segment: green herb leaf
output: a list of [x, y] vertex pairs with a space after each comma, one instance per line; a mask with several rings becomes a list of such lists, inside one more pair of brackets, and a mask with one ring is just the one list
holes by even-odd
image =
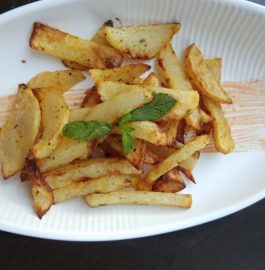
[[121, 124], [123, 125], [120, 125], [121, 134], [123, 147], [123, 152], [126, 157], [130, 152], [133, 147], [134, 141], [135, 143], [135, 139], [132, 135], [131, 132], [135, 130], [134, 128], [130, 127], [125, 124]]
[[168, 95], [166, 94], [160, 93], [162, 94], [157, 94], [154, 99], [150, 102], [141, 107], [136, 109], [125, 115], [121, 118], [120, 123], [121, 125], [128, 122], [139, 121], [154, 121], [159, 119], [166, 115], [175, 105], [176, 104], [176, 100]]
[[94, 120], [90, 121], [76, 121], [69, 123], [65, 125], [62, 131], [63, 135], [72, 139], [81, 141], [90, 140], [107, 135], [110, 133], [113, 127], [112, 125], [102, 122]]

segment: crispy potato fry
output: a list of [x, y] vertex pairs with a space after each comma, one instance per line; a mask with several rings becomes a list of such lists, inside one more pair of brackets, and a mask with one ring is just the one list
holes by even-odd
[[[146, 144], [141, 140], [136, 140], [134, 144], [133, 148], [127, 156], [124, 157], [130, 162], [138, 169], [142, 169], [146, 150]], [[111, 147], [112, 148], [121, 155], [124, 156], [123, 152], [123, 148], [122, 144], [121, 137], [117, 135], [111, 135], [106, 138], [106, 141]]]
[[188, 158], [182, 162], [181, 163], [179, 166], [181, 168], [182, 168], [192, 171], [195, 167], [200, 156], [200, 152], [198, 152], [200, 151], [196, 152]]
[[93, 87], [92, 88], [87, 90], [86, 95], [82, 103], [81, 107], [92, 107], [100, 103], [101, 103], [101, 99], [97, 92], [97, 90], [95, 86]]
[[186, 72], [191, 79], [197, 90], [202, 94], [217, 102], [230, 104], [232, 101], [221, 85], [220, 82], [215, 79], [214, 75], [197, 46], [195, 44], [191, 44], [186, 50], [184, 59], [185, 67]]
[[146, 77], [142, 83], [143, 85], [156, 87], [160, 87], [160, 82], [158, 78], [155, 73], [151, 72], [153, 73], [151, 73]]
[[[131, 133], [135, 138], [144, 140], [145, 141], [158, 145], [166, 145], [168, 144], [168, 140], [167, 135], [156, 123], [149, 121], [135, 121], [137, 122], [132, 122], [127, 125], [135, 129]], [[120, 129], [117, 127], [113, 129], [112, 133], [115, 134], [120, 134]]]
[[74, 109], [70, 111], [69, 122], [81, 120], [85, 120], [87, 121], [92, 120], [96, 120], [105, 122], [109, 123], [113, 123], [119, 119], [120, 117], [136, 108], [141, 106], [146, 103], [152, 100], [152, 93], [144, 93], [144, 91], [131, 89], [127, 92], [122, 92], [112, 97], [106, 101], [95, 106], [91, 108], [84, 108]]
[[164, 93], [169, 95], [177, 100], [175, 107], [165, 116], [161, 119], [167, 120], [171, 120], [172, 119], [176, 120], [181, 119], [191, 112], [194, 109], [198, 106], [199, 98], [199, 94], [195, 91], [187, 91], [179, 89], [173, 91], [173, 90], [161, 87], [155, 87], [140, 85], [127, 85], [122, 83], [105, 81], [106, 82], [98, 82], [97, 85], [98, 92], [104, 102], [105, 101], [118, 94], [123, 93], [127, 93], [130, 91], [141, 91], [147, 94], [152, 95], [160, 93]]
[[72, 61], [88, 68], [111, 68], [116, 67], [121, 65], [123, 58], [116, 50], [108, 46], [102, 45], [97, 43], [93, 41], [85, 40], [59, 30], [40, 23], [34, 23], [33, 30], [30, 39], [30, 47], [37, 50], [48, 54], [65, 60]]
[[148, 184], [152, 185], [160, 176], [165, 174], [166, 173], [170, 170], [177, 166], [196, 152], [201, 150], [206, 147], [206, 146], [210, 141], [209, 136], [207, 135], [201, 135], [203, 136], [199, 136], [185, 145], [181, 148], [177, 150], [172, 154], [160, 163], [152, 168], [147, 174], [145, 178], [145, 180]]
[[59, 168], [48, 173], [44, 174], [45, 181], [54, 189], [65, 186], [73, 182], [77, 182], [81, 179], [88, 178], [97, 178], [102, 176], [114, 174], [116, 175], [120, 174], [133, 175], [139, 175], [143, 172], [141, 170], [137, 170], [130, 162], [124, 159], [114, 158], [95, 158], [97, 159], [83, 160], [78, 161], [73, 164], [68, 164]]
[[181, 26], [179, 23], [174, 23], [172, 24], [157, 24], [143, 25], [123, 27], [105, 27], [106, 39], [109, 44], [114, 48], [123, 54], [127, 56], [132, 58], [145, 59], [150, 59], [154, 57], [172, 38], [174, 34], [178, 32]]
[[140, 63], [138, 64], [131, 64], [126, 66], [114, 68], [112, 69], [91, 69], [88, 71], [90, 75], [95, 82], [102, 81], [114, 81], [122, 82], [127, 84], [131, 84], [134, 80], [136, 78], [140, 76], [151, 68], [150, 66], [145, 64]]
[[121, 191], [117, 192], [113, 192], [105, 194], [93, 194], [85, 196], [86, 201], [90, 207], [96, 207], [104, 205], [125, 204], [148, 205], [174, 206], [188, 208], [190, 208], [192, 204], [192, 196], [189, 194], [179, 194], [169, 193], [141, 191]]
[[[223, 113], [221, 105], [213, 101], [205, 96], [203, 96], [202, 99], [204, 105], [209, 112], [211, 116], [214, 120], [213, 121], [213, 126], [212, 133], [215, 146], [216, 150], [224, 154], [227, 154], [233, 151], [235, 147], [230, 128], [229, 124]], [[220, 82], [221, 78], [221, 59], [217, 58], [213, 59], [209, 59], [206, 61], [211, 70], [216, 81]]]
[[153, 191], [162, 192], [174, 193], [183, 190], [186, 186], [186, 185], [182, 177], [179, 172], [178, 168], [174, 168], [168, 172], [160, 179], [158, 179], [152, 187], [152, 189]]
[[224, 154], [227, 154], [233, 151], [235, 147], [230, 128], [229, 124], [226, 118], [225, 117], [220, 104], [217, 103], [213, 101], [206, 97], [203, 97], [203, 101], [204, 105], [210, 113], [210, 114], [214, 120], [213, 123], [213, 129], [212, 133], [216, 150]]
[[88, 158], [92, 153], [93, 147], [93, 142], [91, 141], [88, 142], [84, 141], [76, 141], [66, 137], [63, 137], [59, 144], [58, 145], [53, 151], [50, 155], [45, 158], [36, 160], [36, 162], [39, 168], [42, 173], [47, 172], [64, 165], [74, 160], [83, 158], [84, 159]]
[[8, 117], [6, 122], [1, 131], [0, 138], [0, 151], [2, 167], [2, 173], [5, 180], [10, 177], [23, 168], [25, 164], [25, 160], [37, 137], [39, 130], [41, 118], [41, 113], [39, 103], [33, 94], [31, 90], [25, 85], [19, 85], [18, 93], [15, 108]]
[[84, 196], [89, 194], [98, 193], [107, 193], [126, 188], [131, 188], [135, 187], [140, 177], [133, 175], [123, 175], [117, 174], [119, 175], [109, 175], [82, 181], [72, 183], [64, 187], [53, 190], [54, 199], [54, 203], [58, 203], [76, 197]]
[[[102, 25], [96, 34], [92, 37], [91, 41], [104, 45], [109, 46], [109, 45], [106, 40], [105, 35], [105, 26], [113, 26], [113, 22], [110, 20], [108, 20]], [[87, 67], [79, 64], [73, 61], [63, 60], [62, 61], [62, 62], [65, 66], [75, 70], [87, 70]]]
[[157, 164], [159, 162], [159, 158], [147, 147], [146, 147], [144, 159], [144, 163], [146, 164], [153, 165]]
[[[163, 83], [165, 85], [169, 88], [175, 89], [194, 90], [192, 85], [184, 71], [182, 66], [171, 44], [169, 42], [159, 53], [157, 57], [157, 69], [159, 76]], [[195, 108], [185, 119], [186, 123], [194, 128], [199, 131], [201, 127], [200, 122], [200, 113], [198, 108]]]
[[56, 88], [61, 91], [64, 92], [70, 89], [76, 84], [80, 82], [85, 79], [85, 77], [81, 71], [67, 70], [62, 70], [58, 71], [54, 71], [50, 72], [51, 71], [42, 72], [33, 77], [27, 84], [29, 88], [33, 89], [40, 88], [50, 88], [48, 87]]
[[219, 82], [221, 82], [221, 77], [222, 63], [222, 59], [220, 58], [214, 58], [210, 59], [205, 59], [205, 61], [208, 66], [211, 70], [215, 79]]
[[34, 207], [37, 214], [40, 219], [42, 218], [45, 213], [49, 210], [52, 205], [54, 200], [52, 190], [47, 184], [44, 180], [42, 175], [39, 170], [34, 160], [32, 160], [27, 159], [26, 164], [22, 172], [21, 177], [22, 181], [29, 180], [31, 181], [32, 185], [32, 193], [34, 201]]
[[41, 126], [42, 130], [40, 138], [35, 144], [32, 149], [33, 156], [38, 159], [46, 157], [51, 154], [61, 140], [62, 136], [61, 130], [68, 121], [69, 119], [69, 110], [67, 105], [62, 95], [61, 91], [55, 88], [41, 88], [39, 89], [35, 89], [34, 93], [37, 97], [39, 101], [41, 110]]
[[169, 42], [165, 47], [161, 49], [157, 56], [157, 64], [156, 66], [160, 80], [169, 88], [176, 89], [193, 90], [192, 84], [191, 83], [186, 75], [180, 62], [177, 56], [174, 51], [173, 47]]

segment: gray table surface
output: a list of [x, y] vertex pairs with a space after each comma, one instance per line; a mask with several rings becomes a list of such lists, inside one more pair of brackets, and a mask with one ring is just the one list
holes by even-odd
[[[0, 231], [0, 269], [77, 269], [142, 269], [146, 270], [167, 269], [226, 269], [255, 270], [265, 269], [265, 199], [233, 215], [202, 225], [180, 231], [147, 238], [113, 242], [89, 243], [65, 242], [45, 240], [15, 235]], [[1, 0], [0, 5], [0, 13], [34, 1], [26, 0]], [[265, 5], [265, 0], [257, 0], [253, 2]]]

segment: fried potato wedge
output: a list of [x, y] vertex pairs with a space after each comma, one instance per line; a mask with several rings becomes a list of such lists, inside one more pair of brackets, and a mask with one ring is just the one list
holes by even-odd
[[178, 127], [179, 121], [171, 120], [169, 121], [164, 121], [159, 123], [160, 127], [162, 127], [162, 130], [166, 133], [167, 139], [167, 145], [173, 145], [175, 143], [177, 134]]
[[96, 159], [85, 160], [81, 160], [77, 161], [73, 164], [68, 164], [52, 171], [48, 173], [44, 174], [45, 181], [54, 189], [65, 186], [73, 182], [77, 182], [85, 178], [96, 178], [101, 177], [107, 175], [115, 174], [116, 175], [120, 174], [133, 175], [139, 175], [143, 172], [141, 170], [137, 170], [130, 162], [124, 159], [114, 158], [94, 158]]
[[87, 90], [86, 95], [82, 103], [81, 107], [85, 108], [86, 107], [92, 107], [100, 103], [101, 103], [101, 99], [97, 92], [97, 90], [95, 86], [93, 87], [92, 88]]
[[47, 184], [44, 180], [42, 175], [39, 170], [34, 160], [32, 160], [27, 159], [26, 164], [23, 170], [21, 175], [21, 179], [26, 180], [30, 180], [32, 184], [32, 193], [34, 201], [34, 207], [37, 214], [40, 219], [42, 218], [45, 213], [49, 210], [52, 205], [54, 200], [53, 198], [53, 194], [52, 190]]
[[192, 171], [195, 167], [198, 161], [200, 156], [200, 152], [198, 152], [200, 151], [196, 152], [188, 158], [182, 162], [181, 163], [179, 166], [180, 168], [184, 168], [184, 169]]
[[189, 170], [182, 167], [179, 167], [179, 171], [181, 171], [185, 176], [185, 177], [195, 184], [196, 184], [195, 178], [194, 177], [192, 171]]
[[153, 95], [161, 93], [167, 94], [174, 98], [177, 102], [174, 108], [165, 116], [161, 119], [168, 120], [172, 119], [176, 120], [181, 119], [184, 117], [197, 107], [199, 102], [199, 94], [195, 91], [187, 91], [179, 89], [173, 90], [167, 88], [159, 87], [155, 87], [140, 85], [127, 85], [122, 83], [116, 82], [104, 81], [106, 82], [97, 82], [97, 89], [100, 96], [103, 101], [109, 100], [112, 97], [118, 94], [124, 93], [128, 93], [130, 91], [141, 91], [146, 94]]
[[[171, 44], [169, 42], [159, 53], [157, 57], [157, 69], [159, 77], [165, 86], [169, 88], [175, 89], [194, 90], [192, 85], [184, 71], [182, 66]], [[199, 131], [201, 127], [200, 122], [201, 121], [200, 116], [199, 108], [195, 108], [185, 119], [186, 123], [194, 128]]]
[[147, 147], [146, 147], [144, 159], [144, 163], [146, 164], [153, 165], [157, 164], [159, 162], [159, 158]]
[[[208, 111], [213, 119], [213, 126], [212, 133], [215, 146], [216, 150], [224, 154], [228, 154], [234, 150], [235, 146], [232, 136], [230, 127], [228, 122], [226, 118], [223, 113], [221, 105], [204, 96], [202, 98], [204, 106]], [[221, 82], [221, 70], [222, 64], [220, 58], [216, 58], [214, 59], [207, 59], [206, 62], [210, 68], [216, 81]]]
[[[106, 40], [105, 35], [105, 26], [109, 26], [111, 27], [113, 26], [113, 22], [110, 20], [109, 20], [104, 23], [92, 38], [91, 41], [104, 45], [109, 46], [109, 45]], [[87, 67], [79, 64], [73, 61], [63, 60], [62, 61], [62, 62], [65, 66], [75, 70], [87, 70]]]
[[0, 136], [0, 151], [2, 167], [2, 173], [5, 180], [10, 177], [19, 171], [24, 167], [26, 158], [35, 141], [38, 134], [40, 125], [41, 117], [41, 113], [39, 103], [35, 96], [33, 94], [30, 88], [25, 85], [19, 85], [17, 97], [16, 104], [14, 109], [8, 117], [6, 122], [1, 131]]
[[174, 168], [168, 172], [162, 177], [156, 181], [152, 188], [153, 191], [162, 192], [174, 193], [183, 190], [186, 186], [186, 185], [182, 177], [179, 172], [178, 168]]
[[178, 32], [181, 26], [179, 23], [175, 23], [171, 24], [158, 24], [142, 25], [122, 27], [105, 27], [106, 39], [110, 45], [121, 53], [127, 56], [132, 58], [143, 59], [150, 59], [154, 57], [172, 38], [174, 34]]
[[87, 114], [91, 111], [91, 107], [85, 107], [81, 108], [71, 109], [69, 112], [69, 122], [77, 121], [82, 120], [84, 120]]
[[144, 160], [146, 149], [146, 145], [144, 141], [142, 140], [137, 140], [135, 141], [132, 149], [128, 155], [126, 156], [124, 156], [122, 143], [121, 138], [119, 135], [111, 135], [106, 138], [106, 142], [118, 153], [123, 156], [132, 164], [138, 169], [142, 169], [143, 167]]
[[187, 74], [190, 78], [192, 82], [200, 93], [208, 97], [214, 101], [222, 103], [228, 103], [228, 104], [232, 103], [232, 100], [225, 91], [221, 85], [219, 81], [216, 80], [213, 73], [204, 58], [200, 50], [195, 44], [192, 44], [186, 48], [184, 61], [185, 65], [185, 70]]
[[158, 74], [160, 79], [163, 83], [165, 85], [169, 88], [176, 89], [193, 90], [193, 87], [187, 76], [184, 71], [182, 66], [177, 56], [174, 51], [173, 47], [169, 42], [166, 46], [161, 49], [157, 56], [157, 64], [156, 66]]
[[221, 69], [222, 71], [222, 59], [220, 58], [212, 58], [210, 59], [205, 59], [205, 61], [208, 66], [211, 70], [215, 79], [217, 80], [215, 81], [221, 82], [221, 78], [222, 74]]
[[189, 194], [180, 194], [168, 193], [145, 191], [120, 191], [116, 192], [113, 192], [105, 194], [93, 194], [85, 196], [86, 201], [90, 207], [96, 207], [106, 205], [124, 204], [145, 205], [173, 206], [177, 207], [190, 208], [192, 204], [192, 196]]
[[87, 180], [80, 181], [78, 182], [74, 182], [66, 186], [53, 190], [54, 199], [54, 203], [58, 203], [76, 197], [84, 196], [89, 194], [98, 193], [107, 193], [126, 188], [131, 188], [135, 187], [140, 177], [133, 175], [123, 175], [117, 174], [119, 175], [108, 175], [100, 177]]
[[62, 95], [61, 91], [55, 88], [42, 88], [38, 89], [35, 89], [34, 93], [37, 97], [39, 101], [41, 110], [41, 126], [42, 130], [40, 138], [34, 145], [32, 149], [33, 156], [37, 159], [44, 158], [51, 154], [56, 147], [59, 143], [62, 137], [61, 131], [64, 126], [69, 120], [69, 110], [65, 100]]
[[160, 83], [159, 79], [156, 75], [156, 74], [152, 72], [153, 73], [151, 73], [146, 77], [142, 83], [143, 85], [156, 87], [160, 87]]
[[196, 152], [201, 150], [206, 147], [206, 146], [210, 141], [210, 139], [208, 135], [202, 135], [197, 137], [193, 140], [188, 143], [181, 148], [177, 150], [176, 151], [161, 162], [153, 167], [147, 174], [145, 178], [145, 180], [148, 184], [152, 185], [158, 178], [177, 166]]
[[140, 63], [138, 64], [132, 64], [121, 67], [119, 67], [111, 69], [91, 69], [88, 71], [90, 75], [95, 82], [102, 81], [115, 81], [122, 82], [127, 84], [131, 84], [135, 78], [139, 77], [140, 76], [151, 68], [150, 66], [145, 64]]
[[36, 162], [39, 168], [42, 173], [47, 172], [64, 165], [69, 163], [77, 159], [81, 159], [82, 158], [86, 159], [87, 158], [92, 154], [93, 146], [93, 142], [91, 141], [88, 142], [84, 141], [76, 141], [66, 137], [63, 137], [62, 139], [56, 148], [46, 157], [45, 158], [36, 160]]
[[123, 91], [118, 94], [113, 96], [104, 102], [97, 105], [91, 108], [85, 108], [89, 110], [88, 111], [84, 119], [78, 119], [81, 120], [85, 120], [87, 121], [92, 120], [96, 120], [105, 122], [110, 124], [115, 122], [122, 116], [131, 111], [152, 100], [153, 96], [150, 92], [146, 93], [140, 89], [134, 89], [132, 88], [125, 92]]
[[231, 132], [231, 130], [228, 122], [226, 118], [225, 117], [220, 104], [217, 103], [206, 97], [203, 97], [203, 101], [204, 105], [209, 112], [213, 119], [213, 126], [212, 133], [215, 146], [216, 150], [224, 154], [227, 154], [233, 151], [235, 147]]
[[88, 68], [111, 68], [116, 67], [121, 65], [123, 59], [122, 55], [112, 48], [108, 46], [102, 45], [93, 41], [83, 39], [61, 31], [59, 30], [40, 23], [34, 23], [33, 30], [30, 39], [29, 44], [31, 48], [45, 53], [52, 56], [60, 58], [65, 60], [72, 61]]
[[132, 83], [134, 85], [142, 85], [143, 84], [145, 79], [140, 77], [139, 78], [135, 78]]
[[[134, 129], [131, 134], [135, 137], [135, 138], [144, 140], [145, 141], [158, 145], [166, 145], [168, 144], [168, 140], [167, 135], [156, 123], [149, 121], [135, 121], [137, 122], [132, 122], [127, 125]], [[116, 134], [120, 134], [120, 129], [117, 127], [113, 129], [112, 133]]]
[[55, 88], [63, 92], [64, 92], [70, 89], [75, 85], [85, 79], [85, 77], [81, 71], [69, 70], [61, 70], [59, 71], [50, 71], [42, 72], [33, 77], [27, 84], [29, 88], [33, 89], [40, 88], [48, 88], [50, 87]]

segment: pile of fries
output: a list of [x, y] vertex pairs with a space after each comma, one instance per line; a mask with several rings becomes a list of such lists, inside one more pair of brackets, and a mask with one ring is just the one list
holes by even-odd
[[[137, 204], [175, 206], [189, 208], [192, 204], [192, 195], [176, 193], [186, 188], [185, 181], [196, 182], [192, 172], [200, 156], [200, 151], [204, 149], [212, 137], [217, 151], [226, 154], [235, 149], [230, 129], [222, 110], [221, 103], [230, 104], [232, 101], [221, 85], [221, 58], [206, 59], [196, 45], [192, 44], [185, 50], [184, 63], [180, 62], [171, 44], [172, 37], [180, 30], [181, 25], [177, 23], [156, 24], [114, 27], [111, 21], [107, 21], [89, 41], [40, 23], [34, 23], [33, 29], [29, 42], [30, 48], [58, 58], [70, 69], [38, 74], [27, 83], [19, 85], [15, 107], [1, 131], [0, 140], [0, 150], [3, 176], [6, 180], [20, 171], [21, 181], [31, 181], [34, 206], [37, 214], [40, 219], [53, 205], [82, 195], [90, 207], [115, 204]], [[125, 115], [152, 102], [158, 94], [163, 94], [175, 100], [172, 109], [162, 117], [156, 120], [134, 121], [128, 122], [127, 128], [131, 142], [128, 154], [124, 150], [124, 137], [120, 126], [115, 124]], [[86, 92], [81, 108], [69, 109], [65, 100], [63, 93], [86, 78], [83, 73], [87, 71], [96, 84]], [[65, 136], [63, 131], [66, 126], [73, 123], [86, 125], [88, 123], [105, 123], [105, 127], [113, 127], [110, 132], [98, 137], [95, 131], [89, 140], [78, 139], [82, 132], [74, 129], [74, 137]], [[156, 58], [156, 73], [152, 72], [148, 76], [143, 76], [151, 67], [140, 61]], [[124, 58], [140, 59], [139, 63], [122, 66]]]

